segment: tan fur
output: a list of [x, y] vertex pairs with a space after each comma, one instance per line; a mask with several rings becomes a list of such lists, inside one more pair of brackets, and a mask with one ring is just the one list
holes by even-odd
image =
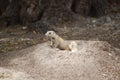
[[77, 43], [73, 41], [71, 42], [69, 42], [63, 39], [59, 36], [53, 31], [47, 31], [45, 35], [50, 41], [51, 42], [50, 46], [53, 47], [58, 48], [62, 50], [69, 50], [73, 52], [77, 51]]

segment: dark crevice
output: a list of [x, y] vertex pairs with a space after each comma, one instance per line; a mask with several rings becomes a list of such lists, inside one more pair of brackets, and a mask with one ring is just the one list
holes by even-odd
[[91, 6], [90, 8], [90, 12], [88, 16], [94, 17], [98, 16], [97, 15], [95, 7]]
[[43, 12], [42, 10], [38, 17], [38, 20], [42, 20], [41, 19], [44, 13], [44, 9]]
[[75, 5], [76, 1], [76, 0], [74, 0], [72, 1], [71, 10], [75, 13], [76, 13], [75, 8], [76, 3]]

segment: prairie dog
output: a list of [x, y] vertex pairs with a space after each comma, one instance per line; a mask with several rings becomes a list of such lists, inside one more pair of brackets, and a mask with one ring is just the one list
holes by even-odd
[[45, 36], [49, 39], [51, 43], [50, 46], [53, 47], [58, 48], [62, 50], [68, 50], [73, 52], [77, 51], [77, 43], [73, 41], [71, 42], [67, 41], [63, 39], [59, 36], [53, 31], [47, 31], [45, 34]]

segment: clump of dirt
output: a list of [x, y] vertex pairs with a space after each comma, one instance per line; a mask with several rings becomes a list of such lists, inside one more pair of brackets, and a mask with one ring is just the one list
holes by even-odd
[[119, 80], [120, 78], [120, 56], [116, 55], [120, 53], [120, 49], [118, 48], [113, 47], [108, 43], [104, 41], [88, 41], [82, 40], [80, 41], [75, 41], [78, 43], [79, 49], [77, 52], [63, 51], [56, 48], [52, 48], [46, 43], [42, 43], [35, 46], [18, 51], [10, 53], [6, 53], [1, 54], [0, 59], [0, 65], [1, 67], [5, 67], [11, 69], [17, 70], [18, 71], [25, 72], [29, 75], [35, 80], [77, 80]]
[[34, 79], [30, 78], [31, 77], [27, 74], [23, 72], [19, 72], [14, 70], [4, 68], [0, 68], [0, 80], [32, 80]]

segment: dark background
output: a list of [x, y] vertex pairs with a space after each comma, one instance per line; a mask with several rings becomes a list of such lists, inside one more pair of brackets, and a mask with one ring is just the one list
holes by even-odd
[[31, 46], [31, 45], [46, 41], [44, 38], [44, 33], [49, 30], [53, 30], [55, 31], [61, 36], [66, 39], [88, 40], [93, 40], [106, 41], [110, 43], [114, 46], [119, 48], [120, 46], [120, 0], [0, 0], [0, 52], [5, 52], [12, 51], [17, 49], [21, 49], [25, 47]]

